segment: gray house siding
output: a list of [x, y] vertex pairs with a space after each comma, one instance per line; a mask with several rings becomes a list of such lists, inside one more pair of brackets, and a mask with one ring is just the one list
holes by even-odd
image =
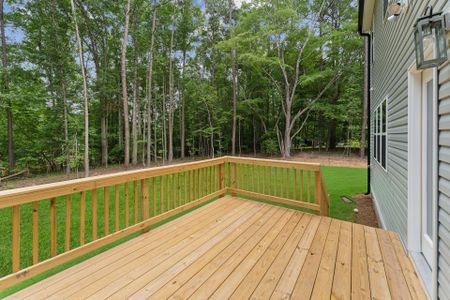
[[[387, 97], [388, 105], [387, 171], [386, 171], [374, 160], [373, 150], [371, 154], [371, 185], [380, 218], [385, 228], [399, 232], [403, 242], [407, 243], [408, 175], [407, 165], [408, 138], [408, 70], [415, 61], [413, 34], [413, 25], [428, 4], [433, 5], [435, 12], [450, 8], [447, 0], [433, 0], [431, 1], [410, 1], [409, 7], [396, 22], [383, 22], [383, 1], [376, 1], [374, 12], [374, 26], [373, 63], [371, 73], [371, 130], [371, 149], [373, 149], [374, 112], [377, 106]], [[438, 195], [438, 268], [437, 272], [438, 294], [439, 299], [450, 299], [450, 63], [447, 63], [439, 69], [438, 142]]]
[[450, 63], [448, 62], [439, 69], [439, 104], [438, 108], [439, 116], [438, 126], [439, 130], [439, 177], [438, 190], [439, 191], [438, 204], [438, 293], [440, 299], [450, 299]]
[[433, 1], [411, 1], [407, 9], [396, 22], [383, 22], [383, 1], [376, 1], [374, 12], [374, 34], [372, 78], [371, 107], [372, 120], [371, 149], [373, 149], [373, 136], [374, 122], [373, 113], [378, 105], [386, 98], [388, 99], [388, 120], [387, 165], [386, 172], [373, 158], [373, 151], [371, 155], [371, 185], [383, 226], [387, 228], [398, 232], [405, 244], [407, 238], [408, 172], [407, 168], [408, 128], [408, 69], [415, 61], [415, 56], [413, 40], [413, 25], [429, 3], [437, 9], [442, 9], [447, 0], [435, 0]]

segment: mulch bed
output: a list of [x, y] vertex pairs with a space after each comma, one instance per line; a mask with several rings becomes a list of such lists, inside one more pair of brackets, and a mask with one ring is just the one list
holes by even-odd
[[358, 212], [356, 215], [356, 222], [359, 224], [378, 228], [379, 226], [377, 217], [374, 209], [372, 196], [368, 195], [360, 194], [362, 195], [357, 195], [353, 197], [354, 202], [355, 201]]

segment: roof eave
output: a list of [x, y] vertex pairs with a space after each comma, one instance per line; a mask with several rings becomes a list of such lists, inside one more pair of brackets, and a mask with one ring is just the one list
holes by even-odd
[[359, 0], [359, 5], [358, 26], [358, 30], [360, 34], [366, 34], [372, 31], [372, 24], [374, 8], [375, 4], [375, 0]]

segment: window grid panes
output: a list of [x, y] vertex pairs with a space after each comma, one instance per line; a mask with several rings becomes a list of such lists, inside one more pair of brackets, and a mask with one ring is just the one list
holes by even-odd
[[374, 129], [374, 157], [377, 162], [386, 170], [387, 158], [387, 130], [388, 126], [387, 121], [387, 100], [385, 99], [379, 105], [374, 112], [374, 122], [375, 120]]

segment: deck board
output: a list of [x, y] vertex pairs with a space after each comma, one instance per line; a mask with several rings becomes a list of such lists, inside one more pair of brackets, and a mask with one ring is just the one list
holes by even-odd
[[57, 274], [12, 295], [10, 299], [88, 299], [122, 299], [126, 298], [135, 299], [208, 299], [270, 299], [326, 299], [375, 298], [379, 299], [400, 298], [424, 299], [426, 295], [420, 280], [396, 233], [381, 230], [279, 207], [229, 196], [226, 196], [209, 204]]

